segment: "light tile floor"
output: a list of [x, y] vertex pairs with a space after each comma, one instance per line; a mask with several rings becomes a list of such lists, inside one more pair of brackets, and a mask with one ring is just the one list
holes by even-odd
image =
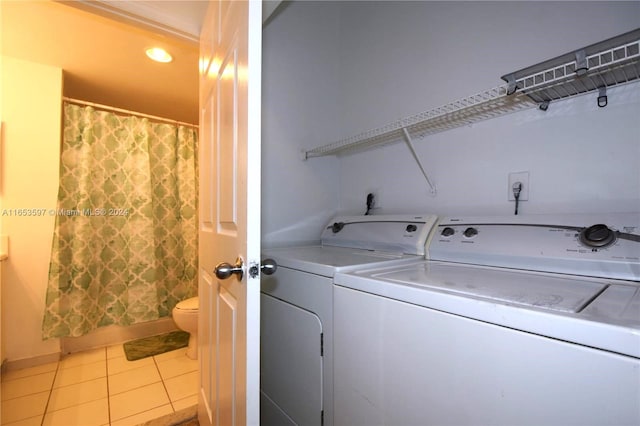
[[58, 362], [5, 373], [2, 377], [1, 425], [8, 426], [118, 426], [136, 425], [197, 404], [198, 362], [185, 357], [186, 348], [135, 361], [127, 361], [121, 344], [109, 347], [68, 355]]

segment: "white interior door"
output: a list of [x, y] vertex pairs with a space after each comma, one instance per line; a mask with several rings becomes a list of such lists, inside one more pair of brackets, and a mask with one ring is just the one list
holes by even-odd
[[[261, 33], [261, 1], [210, 1], [200, 40], [200, 66], [201, 70], [200, 93], [200, 170], [199, 295], [200, 299], [199, 336], [200, 383], [198, 409], [198, 418], [201, 425], [251, 425], [259, 423], [259, 344], [260, 322], [260, 275], [250, 276], [250, 269], [259, 271], [260, 233]], [[242, 274], [233, 273], [226, 279], [219, 278], [214, 271], [219, 263], [226, 262], [233, 266], [237, 264]]]

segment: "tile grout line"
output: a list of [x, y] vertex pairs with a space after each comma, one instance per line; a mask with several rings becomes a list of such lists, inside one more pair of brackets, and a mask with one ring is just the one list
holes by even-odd
[[47, 414], [53, 391], [55, 383], [60, 367], [60, 363], [61, 359], [59, 358], [56, 365], [56, 368], [49, 392], [45, 406], [45, 409], [42, 415], [42, 417], [40, 425], [42, 426], [44, 425], [44, 421]]
[[108, 348], [106, 345], [104, 349], [105, 351], [105, 369], [107, 388], [107, 409], [108, 421], [108, 425], [111, 425], [111, 406], [110, 408], [111, 396], [109, 386], [109, 369], [108, 367], [109, 363]]
[[172, 409], [174, 413], [176, 412], [173, 401], [172, 401], [165, 383], [165, 381], [164, 377], [163, 377], [158, 365], [158, 362], [155, 356], [152, 356], [155, 365], [161, 380], [161, 382], [166, 394]]
[[[44, 421], [47, 414], [49, 414], [49, 407], [51, 400], [52, 393], [55, 388], [55, 383], [61, 368], [61, 363], [62, 359], [59, 359], [57, 363], [53, 379], [45, 407], [45, 411], [42, 415], [40, 426], [44, 426]], [[104, 347], [104, 358], [107, 388], [108, 425], [111, 425], [110, 412], [109, 390], [108, 379], [107, 352], [107, 347]], [[71, 386], [82, 383], [84, 382], [79, 382], [67, 386]], [[66, 386], [61, 386], [60, 388], [64, 388]], [[85, 402], [86, 403], [91, 402], [94, 400]], [[84, 365], [85, 364], [80, 364], [77, 366]], [[71, 408], [70, 406], [65, 408]]]
[[[39, 423], [42, 426], [45, 424], [46, 416], [52, 414], [54, 408], [53, 391], [57, 389], [56, 385], [58, 377], [64, 378], [62, 364], [63, 359], [61, 358], [56, 362], [56, 366], [49, 372], [53, 372], [52, 380], [46, 391], [48, 393], [41, 419]], [[109, 347], [101, 347], [104, 365], [102, 368], [105, 373], [107, 396], [107, 404], [108, 412], [105, 426], [111, 425], [114, 420], [111, 414], [111, 386], [112, 384], [109, 375], [110, 370], [109, 365]], [[156, 369], [169, 403], [170, 408], [175, 414], [177, 401], [172, 400], [166, 384], [166, 379], [163, 375], [159, 366], [165, 360], [152, 356], [153, 364]], [[81, 381], [82, 382], [67, 384], [67, 386], [73, 386], [85, 382]], [[79, 364], [70, 368], [79, 367], [86, 364]], [[43, 372], [38, 374], [49, 374], [51, 373]], [[98, 361], [91, 361], [97, 364]], [[87, 403], [93, 400], [85, 402]]]

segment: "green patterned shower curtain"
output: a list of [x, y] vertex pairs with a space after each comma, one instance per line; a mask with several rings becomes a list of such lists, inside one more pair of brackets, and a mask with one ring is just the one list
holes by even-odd
[[194, 128], [154, 122], [135, 116], [124, 116], [66, 102], [64, 109], [64, 124], [58, 201], [43, 325], [43, 337], [80, 336], [100, 327], [111, 325], [129, 325], [169, 316], [176, 302], [197, 294], [197, 134]]

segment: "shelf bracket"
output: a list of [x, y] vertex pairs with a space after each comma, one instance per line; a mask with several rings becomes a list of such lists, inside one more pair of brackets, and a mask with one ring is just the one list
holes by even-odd
[[578, 77], [582, 76], [586, 74], [589, 68], [588, 65], [586, 50], [582, 49], [575, 52], [575, 57], [576, 67], [575, 72]]
[[514, 74], [510, 74], [503, 77], [507, 82], [507, 89], [506, 93], [507, 95], [511, 95], [515, 93], [517, 89], [517, 82], [516, 78]]
[[601, 86], [603, 87], [599, 87], [599, 95], [597, 99], [597, 103], [598, 107], [602, 108], [607, 106], [608, 102], [607, 94], [607, 90], [606, 86]]
[[414, 148], [412, 140], [406, 128], [402, 127], [402, 132], [406, 143], [410, 151], [418, 165], [430, 188], [430, 193], [435, 196], [436, 193], [436, 188], [431, 182]]

